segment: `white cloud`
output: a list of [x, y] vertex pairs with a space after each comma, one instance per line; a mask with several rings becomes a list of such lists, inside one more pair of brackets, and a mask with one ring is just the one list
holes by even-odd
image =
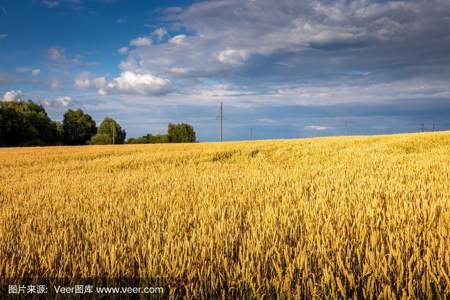
[[122, 47], [120, 48], [116, 51], [120, 54], [127, 54], [129, 50], [129, 48], [127, 47]]
[[76, 88], [81, 89], [87, 89], [93, 87], [100, 88], [104, 88], [106, 85], [107, 81], [105, 77], [103, 77], [91, 78], [91, 74], [88, 72], [83, 72], [79, 74], [78, 74], [75, 80], [74, 84]]
[[92, 80], [93, 83], [96, 88], [103, 88], [107, 85], [107, 81], [105, 77], [97, 77]]
[[72, 102], [73, 101], [71, 97], [67, 96], [60, 96], [62, 97], [58, 97], [54, 102], [62, 107], [68, 107]]
[[103, 96], [107, 95], [107, 93], [105, 89], [101, 88], [98, 90], [98, 94], [99, 96]]
[[106, 87], [99, 90], [99, 95], [106, 94], [106, 92], [127, 94], [150, 95], [158, 95], [165, 94], [171, 91], [172, 87], [171, 82], [167, 79], [162, 78], [154, 76], [150, 74], [139, 74], [128, 71], [123, 73], [118, 77], [109, 82]]
[[153, 43], [152, 42], [149, 38], [145, 37], [138, 37], [138, 38], [131, 40], [130, 43], [131, 46], [140, 47], [149, 46]]
[[21, 101], [25, 100], [25, 94], [20, 90], [10, 90], [12, 91], [7, 91], [3, 96], [3, 101], [7, 102], [14, 101]]
[[305, 126], [306, 131], [307, 130], [320, 131], [325, 131], [331, 128], [329, 127], [317, 125], [308, 125], [310, 126]]
[[34, 76], [36, 76], [40, 74], [41, 70], [39, 69], [33, 69], [32, 71], [31, 69], [31, 74]]
[[157, 29], [152, 33], [157, 37], [158, 40], [162, 40], [168, 33], [164, 28], [161, 27]]
[[89, 72], [81, 72], [76, 78], [74, 85], [79, 89], [86, 89], [90, 87], [91, 83], [89, 76], [90, 76]]
[[52, 47], [48, 49], [47, 54], [49, 59], [53, 60], [58, 61], [56, 60], [61, 60], [65, 59], [65, 55], [63, 50], [55, 47]]
[[220, 61], [225, 64], [234, 65], [238, 65], [242, 63], [247, 59], [248, 55], [246, 51], [242, 50], [231, 49], [227, 49], [220, 52], [217, 57], [219, 61]]
[[67, 96], [62, 96], [58, 97], [54, 100], [50, 100], [46, 99], [41, 102], [42, 104], [43, 105], [49, 107], [61, 107], [65, 108], [71, 106], [74, 102], [74, 101], [71, 97]]
[[169, 43], [179, 45], [183, 43], [184, 43], [184, 40], [185, 42], [187, 36], [183, 34], [179, 35], [177, 35], [173, 37], [169, 40]]
[[6, 39], [8, 36], [8, 34], [3, 33], [1, 34], [0, 35], [0, 41], [2, 39]]

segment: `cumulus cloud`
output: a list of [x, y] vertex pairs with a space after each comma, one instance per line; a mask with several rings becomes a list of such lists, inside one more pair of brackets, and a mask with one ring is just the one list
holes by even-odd
[[105, 77], [101, 77], [91, 78], [91, 74], [88, 72], [83, 72], [79, 74], [78, 74], [75, 80], [74, 84], [76, 88], [81, 89], [87, 89], [93, 87], [100, 89], [104, 88], [106, 85], [107, 81]]
[[80, 73], [76, 78], [74, 84], [78, 89], [86, 89], [90, 87], [91, 83], [89, 76], [91, 75], [87, 72], [82, 72], [84, 73]]
[[0, 41], [2, 39], [6, 39], [8, 36], [8, 34], [2, 33], [0, 35]]
[[138, 38], [131, 40], [130, 43], [131, 46], [140, 47], [149, 46], [153, 43], [152, 42], [149, 38], [145, 37], [138, 37]]
[[97, 88], [103, 88], [107, 85], [107, 81], [105, 77], [101, 76], [103, 77], [98, 77], [93, 79], [92, 81], [94, 86]]
[[225, 64], [234, 65], [238, 65], [242, 63], [247, 59], [248, 55], [246, 51], [245, 50], [227, 49], [222, 51], [218, 54], [218, 60]]
[[7, 102], [14, 101], [21, 101], [25, 100], [25, 94], [20, 90], [12, 90], [4, 93], [3, 97], [3, 101]]
[[31, 69], [31, 74], [34, 76], [38, 76], [40, 74], [41, 70], [39, 69], [33, 69], [32, 71]]
[[172, 87], [171, 82], [167, 79], [162, 78], [148, 74], [139, 74], [128, 71], [121, 74], [120, 76], [115, 78], [104, 87], [99, 89], [98, 93], [101, 95], [105, 95], [107, 93], [129, 94], [146, 95], [159, 95], [166, 94], [172, 91]]
[[73, 101], [71, 97], [67, 96], [60, 96], [62, 97], [58, 97], [55, 101], [55, 103], [60, 105], [62, 107], [68, 107], [72, 102]]
[[67, 96], [62, 96], [58, 97], [54, 100], [50, 100], [46, 99], [41, 102], [44, 106], [51, 107], [68, 108], [66, 107], [72, 106], [75, 102], [71, 97]]
[[127, 47], [122, 47], [120, 48], [116, 51], [120, 54], [127, 54], [129, 50], [129, 48]]
[[105, 89], [102, 88], [98, 90], [98, 94], [99, 96], [103, 96], [107, 95], [107, 93]]
[[174, 45], [179, 45], [183, 43], [185, 40], [187, 36], [183, 34], [179, 35], [177, 35], [173, 37], [170, 40], [169, 38], [169, 43], [176, 44]]

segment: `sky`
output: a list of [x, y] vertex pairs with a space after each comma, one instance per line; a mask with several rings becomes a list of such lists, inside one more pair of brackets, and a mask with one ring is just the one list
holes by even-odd
[[127, 132], [128, 137], [164, 133], [169, 122], [193, 124], [199, 141], [215, 141], [220, 138], [219, 107], [224, 104], [224, 140], [293, 138], [340, 135], [386, 134], [418, 131], [423, 127], [427, 130], [450, 130], [450, 0], [371, 1], [265, 0], [167, 1], [107, 0], [0, 0], [0, 100], [5, 101], [30, 99], [43, 105], [52, 119], [62, 120], [65, 110], [80, 107], [99, 123], [107, 116], [116, 119]]

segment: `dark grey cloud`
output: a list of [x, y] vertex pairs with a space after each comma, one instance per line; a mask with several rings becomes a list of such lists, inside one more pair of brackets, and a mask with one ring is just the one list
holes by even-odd
[[[443, 88], [443, 84], [450, 74], [450, 2], [442, 0], [422, 1], [317, 1], [265, 0], [261, 1], [222, 0], [218, 1], [200, 1], [184, 9], [170, 10], [168, 17], [173, 27], [165, 29], [178, 32], [165, 41], [156, 41], [152, 46], [138, 47], [131, 51], [127, 59], [121, 63], [121, 70], [142, 73], [148, 73], [169, 79], [176, 85], [182, 94], [199, 92], [202, 88], [209, 90], [218, 84], [226, 85], [255, 94], [273, 94], [280, 90], [284, 92], [278, 100], [287, 103], [298, 102], [301, 94], [296, 99], [295, 94], [300, 89], [315, 91], [310, 98], [314, 99], [322, 95], [320, 87], [363, 91], [365, 86], [370, 95], [348, 94], [344, 96], [331, 92], [329, 98], [323, 97], [322, 102], [342, 102], [377, 101], [410, 95], [414, 98], [427, 96], [436, 97], [437, 93], [448, 93], [450, 88]], [[410, 82], [411, 91], [404, 95], [406, 82]], [[186, 84], [186, 78], [195, 79], [195, 85]], [[421, 91], [413, 92], [414, 88], [422, 85], [427, 87]], [[247, 101], [249, 97], [236, 97], [235, 101]], [[372, 90], [374, 86], [383, 87], [382, 91]], [[287, 96], [289, 88], [293, 95]]]

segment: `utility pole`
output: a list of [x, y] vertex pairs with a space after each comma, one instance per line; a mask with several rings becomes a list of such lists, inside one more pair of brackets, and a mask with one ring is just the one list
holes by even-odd
[[425, 125], [423, 122], [421, 125], [421, 132], [425, 132]]
[[220, 114], [219, 119], [220, 117], [220, 139], [222, 143], [223, 141], [223, 118], [224, 120], [223, 111], [223, 104], [221, 101], [220, 110]]
[[433, 132], [436, 131], [436, 127], [434, 122], [433, 125]]

